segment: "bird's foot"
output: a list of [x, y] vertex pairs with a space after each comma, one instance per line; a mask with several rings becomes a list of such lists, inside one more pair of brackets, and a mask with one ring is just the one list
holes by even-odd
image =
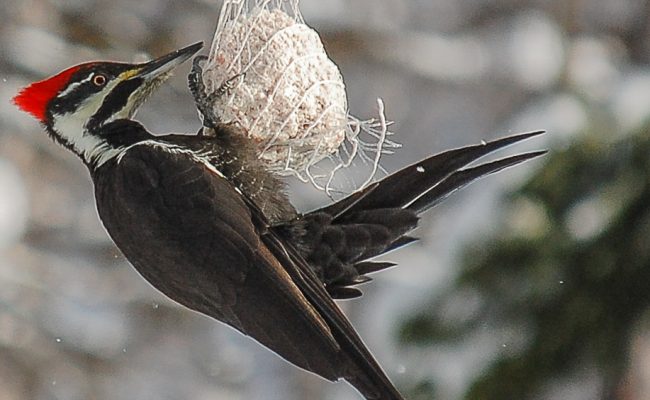
[[214, 113], [213, 105], [217, 97], [219, 96], [218, 91], [209, 95], [206, 92], [206, 88], [203, 79], [203, 69], [201, 65], [202, 62], [207, 60], [208, 56], [200, 55], [194, 58], [192, 68], [188, 76], [188, 86], [194, 98], [196, 106], [204, 126], [208, 128], [215, 129], [217, 125], [221, 122], [220, 118]]
[[192, 68], [188, 77], [188, 86], [194, 98], [197, 109], [198, 110], [204, 126], [213, 130], [221, 123], [221, 118], [214, 113], [214, 105], [217, 100], [223, 96], [230, 94], [236, 83], [245, 75], [242, 73], [238, 74], [224, 82], [217, 90], [208, 95], [203, 79], [203, 68], [201, 64], [209, 58], [203, 55], [199, 55], [194, 58]]

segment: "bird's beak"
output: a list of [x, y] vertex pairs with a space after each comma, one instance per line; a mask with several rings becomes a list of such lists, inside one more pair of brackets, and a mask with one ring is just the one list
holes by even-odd
[[202, 48], [204, 43], [199, 42], [175, 51], [144, 64], [140, 64], [136, 70], [133, 70], [134, 74], [133, 77], [138, 77], [142, 78], [146, 81], [156, 80], [169, 74], [176, 67], [188, 59]]
[[128, 92], [128, 98], [123, 107], [112, 119], [119, 118], [129, 118], [133, 117], [139, 107], [155, 90], [159, 86], [171, 75], [172, 70], [188, 59], [202, 48], [203, 42], [199, 42], [175, 51], [151, 61], [144, 63], [135, 65], [128, 69], [118, 76], [118, 86], [112, 90], [120, 96]]

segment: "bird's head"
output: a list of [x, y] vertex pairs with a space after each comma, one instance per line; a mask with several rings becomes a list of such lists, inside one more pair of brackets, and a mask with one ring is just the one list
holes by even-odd
[[110, 138], [103, 137], [108, 133], [101, 129], [110, 122], [133, 117], [139, 107], [155, 89], [169, 77], [172, 70], [201, 49], [203, 43], [197, 43], [145, 63], [132, 64], [113, 62], [90, 62], [71, 67], [47, 79], [31, 84], [20, 91], [12, 100], [19, 108], [35, 117], [57, 141], [79, 156], [88, 164], [95, 164], [99, 161], [103, 161], [109, 156], [106, 152], [117, 151], [109, 145]]

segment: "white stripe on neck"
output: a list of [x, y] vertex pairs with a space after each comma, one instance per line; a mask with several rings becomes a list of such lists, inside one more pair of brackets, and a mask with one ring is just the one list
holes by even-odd
[[99, 167], [119, 153], [121, 149], [112, 148], [105, 140], [87, 131], [86, 125], [102, 105], [106, 93], [109, 93], [116, 86], [118, 82], [114, 80], [105, 87], [102, 91], [92, 95], [79, 105], [76, 111], [62, 115], [53, 115], [54, 122], [52, 128], [58, 136], [71, 146], [73, 151], [88, 164], [93, 164]]

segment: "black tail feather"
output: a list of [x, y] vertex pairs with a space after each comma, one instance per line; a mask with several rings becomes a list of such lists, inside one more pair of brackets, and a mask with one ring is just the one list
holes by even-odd
[[357, 298], [362, 296], [363, 292], [359, 289], [354, 287], [348, 286], [331, 285], [331, 286], [327, 288], [328, 292], [333, 299], [340, 300], [347, 300]]
[[418, 238], [410, 236], [404, 235], [395, 241], [380, 254], [384, 254], [395, 250], [415, 242], [419, 240]]
[[373, 192], [376, 187], [379, 186], [380, 182], [375, 182], [362, 190], [355, 192], [341, 200], [331, 204], [325, 207], [311, 212], [311, 214], [320, 213], [324, 213], [329, 215], [333, 218], [336, 218], [346, 213], [360, 201], [366, 196]]
[[399, 208], [410, 204], [427, 191], [453, 174], [461, 168], [484, 156], [502, 148], [533, 137], [543, 134], [544, 130], [514, 135], [483, 144], [469, 146], [440, 153], [403, 169], [388, 176], [376, 183], [340, 201], [320, 210], [336, 217], [355, 211], [382, 208]]
[[[542, 134], [543, 130], [511, 136], [483, 144], [470, 146], [444, 152], [402, 169], [336, 203], [304, 215], [302, 221], [304, 228], [297, 230], [303, 234], [300, 240], [307, 250], [305, 256], [314, 268], [323, 272], [323, 281], [329, 294], [335, 299], [348, 299], [358, 297], [362, 294], [355, 286], [368, 281], [365, 275], [394, 266], [394, 263], [366, 261], [419, 240], [407, 234], [417, 226], [418, 216], [438, 204], [456, 191], [478, 179], [545, 154], [545, 151], [524, 153], [471, 167], [467, 166], [482, 157], [499, 149]], [[309, 224], [312, 219], [315, 223]]]
[[454, 192], [466, 186], [475, 180], [502, 170], [519, 164], [528, 160], [538, 157], [547, 153], [547, 151], [539, 151], [537, 152], [526, 153], [498, 160], [493, 162], [482, 164], [478, 166], [457, 171], [425, 193], [407, 207], [418, 215], [428, 210], [441, 202]]
[[373, 262], [367, 261], [365, 262], [361, 262], [354, 265], [357, 272], [361, 275], [369, 274], [383, 270], [393, 267], [397, 265], [396, 263], [388, 262]]

